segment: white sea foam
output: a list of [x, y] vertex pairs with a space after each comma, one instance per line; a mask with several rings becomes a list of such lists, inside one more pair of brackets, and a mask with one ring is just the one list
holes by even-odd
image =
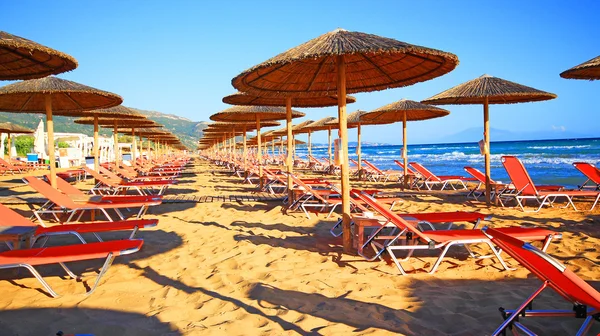
[[574, 145], [570, 146], [534, 146], [526, 147], [529, 149], [576, 149], [589, 148], [592, 146], [590, 145]]

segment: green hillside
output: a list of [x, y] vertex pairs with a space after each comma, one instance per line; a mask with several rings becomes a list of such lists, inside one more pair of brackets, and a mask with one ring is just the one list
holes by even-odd
[[[195, 122], [185, 118], [169, 114], [165, 114], [155, 111], [135, 110], [148, 116], [148, 118], [153, 120], [163, 125], [167, 129], [179, 137], [186, 146], [191, 149], [195, 149], [197, 141], [202, 134], [202, 130], [207, 127], [208, 122]], [[41, 114], [9, 113], [0, 113], [0, 122], [10, 122], [34, 129], [36, 128], [40, 120], [45, 120], [45, 116]], [[75, 124], [72, 118], [58, 116], [54, 118], [55, 124], [55, 132], [83, 133], [91, 136], [93, 133], [93, 126]], [[100, 134], [108, 136], [112, 134], [110, 129], [100, 128]]]

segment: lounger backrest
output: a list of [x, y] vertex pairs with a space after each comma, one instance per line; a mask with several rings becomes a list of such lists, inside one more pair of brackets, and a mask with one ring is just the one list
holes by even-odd
[[[404, 169], [405, 168], [403, 163], [397, 160], [394, 160], [395, 164], [396, 163], [403, 171]], [[409, 167], [406, 167], [407, 171], [409, 174], [413, 174], [413, 175], [415, 174], [413, 170]]]
[[120, 181], [123, 179], [111, 171], [101, 166], [99, 168], [100, 173], [106, 175], [109, 179], [113, 179], [119, 181]]
[[49, 184], [43, 181], [36, 177], [32, 176], [28, 176], [23, 178], [26, 180], [27, 184], [39, 193], [52, 202], [61, 207], [72, 209], [79, 208], [68, 196], [55, 189]]
[[[84, 193], [80, 190], [76, 188], [72, 185], [60, 177], [58, 176], [56, 177], [57, 189], [59, 190], [63, 193], [69, 195], [84, 195]], [[49, 184], [50, 179], [50, 175], [45, 175], [45, 177]]]
[[13, 210], [1, 204], [0, 205], [0, 226], [38, 226], [32, 222], [28, 219], [22, 216]]
[[[475, 168], [469, 166], [465, 166], [467, 167], [464, 167], [465, 171], [474, 177], [479, 182], [484, 184], [486, 183], [486, 179], [485, 174], [482, 173], [482, 172]], [[495, 183], [491, 178], [490, 181], [491, 183]]]
[[363, 162], [372, 169], [376, 171], [377, 173], [382, 174], [384, 173], [377, 167], [373, 164], [367, 160], [366, 159], [362, 159]]
[[420, 164], [416, 162], [410, 162], [409, 164], [421, 175], [426, 179], [432, 181], [436, 181], [440, 182], [441, 180], [440, 178], [435, 175], [426, 168]]
[[[292, 174], [290, 174], [291, 177], [293, 182], [297, 184], [299, 186], [303, 188], [308, 192], [310, 192], [312, 189], [313, 191], [312, 187], [303, 182], [303, 181], [294, 175]], [[321, 201], [325, 203], [329, 203], [327, 200], [322, 197], [319, 193], [315, 192], [316, 193], [312, 193], [313, 196]]]
[[531, 245], [511, 236], [490, 228], [485, 230], [486, 234], [491, 237], [493, 243], [499, 247], [535, 275], [543, 281], [548, 281], [550, 287], [566, 299], [574, 303], [583, 304], [600, 311], [600, 293], [559, 262], [544, 252]]
[[2, 158], [0, 158], [0, 164], [4, 166], [9, 169], [13, 170], [17, 170], [19, 169], [10, 163], [6, 161]]
[[572, 164], [576, 167], [574, 168], [578, 169], [581, 172], [591, 181], [597, 184], [600, 184], [600, 169], [589, 163], [581, 162], [576, 162]]
[[115, 183], [114, 183], [104, 176], [96, 171], [86, 166], [83, 167], [83, 168], [86, 172], [88, 174], [95, 178], [97, 180], [108, 186], [114, 186]]
[[412, 225], [407, 222], [396, 214], [388, 209], [380, 203], [374, 198], [366, 193], [359, 190], [352, 190], [351, 192], [359, 199], [372, 208], [382, 216], [388, 220], [402, 230], [406, 229], [410, 231], [427, 242], [432, 241], [429, 237]]
[[520, 191], [520, 194], [525, 196], [538, 195], [537, 190], [527, 171], [520, 160], [514, 156], [503, 156], [501, 160], [516, 190]]

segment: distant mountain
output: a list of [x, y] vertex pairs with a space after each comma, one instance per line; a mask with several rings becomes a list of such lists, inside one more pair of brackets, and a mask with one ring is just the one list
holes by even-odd
[[[490, 128], [490, 137], [491, 141], [507, 141], [530, 140], [562, 139], [577, 138], [585, 138], [599, 136], [597, 135], [570, 131], [558, 128], [556, 129], [545, 131], [519, 132]], [[455, 143], [476, 142], [483, 139], [483, 127], [475, 127], [473, 128], [469, 128], [451, 135], [438, 138], [432, 139], [434, 143]]]
[[[208, 122], [197, 122], [178, 116], [171, 114], [166, 114], [159, 112], [133, 109], [147, 116], [151, 119], [165, 126], [166, 129], [177, 135], [186, 146], [191, 149], [195, 149], [197, 141], [208, 124]], [[5, 122], [9, 121], [29, 128], [35, 129], [42, 118], [45, 122], [45, 116], [41, 114], [11, 113], [0, 113], [0, 122]], [[78, 133], [93, 135], [93, 128], [90, 126], [77, 124], [73, 122], [73, 118], [61, 117], [58, 116], [54, 118], [55, 132]], [[107, 136], [111, 134], [111, 129], [100, 128], [100, 134]]]

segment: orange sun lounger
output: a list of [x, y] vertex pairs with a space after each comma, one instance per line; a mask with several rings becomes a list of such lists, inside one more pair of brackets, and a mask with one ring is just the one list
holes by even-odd
[[467, 178], [460, 176], [438, 176], [434, 174], [426, 168], [420, 164], [416, 162], [410, 162], [410, 164], [416, 172], [422, 176], [422, 180], [420, 180], [416, 186], [419, 189], [424, 186], [427, 190], [432, 190], [432, 186], [437, 185], [441, 185], [441, 190], [445, 190], [446, 186], [450, 186], [454, 190], [456, 190], [455, 184], [460, 184], [464, 189], [468, 189], [464, 182], [471, 181], [475, 181], [471, 178]]
[[[387, 209], [368, 194], [353, 190], [355, 196], [371, 207], [398, 229], [399, 233], [389, 236], [380, 235], [386, 226], [382, 226], [375, 231], [358, 251], [360, 255], [369, 260], [373, 260], [386, 251], [391, 257], [401, 274], [406, 275], [406, 272], [400, 262], [408, 260], [416, 250], [441, 250], [440, 254], [428, 273], [434, 273], [451, 247], [461, 245], [467, 247], [472, 244], [486, 244], [491, 250], [493, 255], [484, 255], [476, 258], [486, 258], [495, 257], [506, 271], [510, 269], [504, 261], [500, 254], [501, 250], [496, 249], [489, 238], [482, 230], [474, 229], [421, 231], [414, 225]], [[563, 235], [546, 229], [536, 228], [509, 227], [497, 230], [515, 237], [530, 241], [542, 241], [544, 251], [553, 239]], [[365, 255], [364, 248], [370, 245], [374, 248], [375, 256], [371, 257]], [[398, 250], [407, 251], [407, 256], [400, 260], [394, 253]], [[379, 245], [373, 244], [376, 239], [385, 243]], [[406, 243], [401, 245], [394, 245], [402, 240]], [[469, 248], [468, 250], [471, 256], [475, 257]]]
[[588, 178], [580, 187], [579, 185], [579, 190], [589, 189], [593, 190], [600, 191], [600, 169], [596, 167], [592, 164], [584, 162], [576, 162], [572, 165]]
[[105, 261], [93, 285], [85, 295], [90, 295], [97, 287], [102, 277], [111, 265], [116, 256], [130, 254], [139, 251], [143, 244], [142, 240], [134, 239], [136, 240], [121, 240], [75, 245], [14, 250], [4, 252], [0, 252], [0, 269], [20, 268], [21, 267], [25, 268], [31, 272], [48, 292], [51, 296], [55, 297], [59, 296], [44, 279], [34, 266], [54, 264], [59, 264], [71, 278], [78, 280], [81, 279], [73, 273], [64, 263], [71, 262], [105, 258]]
[[539, 207], [532, 212], [538, 212], [544, 205], [548, 205], [552, 206], [557, 199], [562, 198], [566, 199], [567, 203], [564, 207], [571, 205], [576, 212], [578, 210], [573, 202], [574, 197], [590, 198], [595, 199], [590, 211], [593, 210], [600, 199], [600, 191], [589, 191], [581, 190], [567, 191], [563, 190], [557, 191], [546, 191], [540, 190], [536, 187], [522, 163], [517, 157], [511, 156], [502, 156], [502, 162], [517, 192], [510, 195], [515, 198], [522, 211], [527, 212], [533, 211], [526, 211], [524, 207], [523, 200], [532, 199], [538, 202]]
[[[518, 329], [528, 335], [535, 335], [535, 333], [526, 327], [522, 321], [527, 317], [567, 317], [579, 319], [583, 321], [576, 335], [586, 335], [592, 322], [600, 320], [600, 293], [561, 263], [544, 252], [529, 244], [495, 229], [490, 228], [483, 231], [491, 240], [491, 241], [542, 281], [541, 286], [530, 295], [517, 309], [511, 310], [500, 308], [504, 322], [491, 334], [495, 336], [504, 335], [511, 329], [513, 335], [519, 335]], [[545, 288], [551, 288], [572, 305], [567, 310], [545, 310], [533, 309], [533, 301]], [[549, 335], [554, 331], [548, 330]]]

